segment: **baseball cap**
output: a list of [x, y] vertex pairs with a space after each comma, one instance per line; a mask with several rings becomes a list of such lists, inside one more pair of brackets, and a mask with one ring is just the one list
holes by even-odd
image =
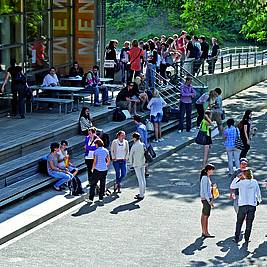
[[245, 158], [241, 158], [240, 161], [240, 163], [244, 163], [248, 164], [248, 160]]

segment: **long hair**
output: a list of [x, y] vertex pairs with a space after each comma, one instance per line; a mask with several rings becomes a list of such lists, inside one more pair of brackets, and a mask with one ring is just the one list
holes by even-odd
[[207, 164], [204, 169], [201, 170], [200, 178], [200, 182], [203, 176], [207, 176], [207, 172], [210, 170], [214, 170], [215, 168], [215, 166], [211, 164]]
[[251, 119], [249, 117], [252, 112], [253, 111], [249, 109], [247, 110], [246, 110], [244, 115], [242, 121], [245, 121]]
[[[80, 122], [81, 117], [83, 117], [90, 120], [91, 121], [92, 120], [90, 112], [90, 109], [87, 107], [83, 107], [80, 114], [79, 120]], [[89, 110], [89, 114], [88, 115], [84, 112], [88, 109]]]

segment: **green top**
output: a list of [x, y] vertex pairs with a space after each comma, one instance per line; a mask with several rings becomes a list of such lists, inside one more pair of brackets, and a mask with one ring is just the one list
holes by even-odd
[[206, 132], [204, 133], [208, 136], [210, 136], [210, 129], [211, 127], [208, 122], [204, 119], [203, 119], [201, 123], [200, 130], [204, 132]]

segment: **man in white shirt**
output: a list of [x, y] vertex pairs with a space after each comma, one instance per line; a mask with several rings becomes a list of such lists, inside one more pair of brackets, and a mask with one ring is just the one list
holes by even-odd
[[43, 86], [59, 86], [59, 82], [58, 78], [56, 74], [56, 69], [53, 67], [51, 67], [49, 71], [49, 75], [48, 73], [44, 78], [42, 85]]
[[240, 235], [243, 222], [246, 217], [246, 228], [244, 238], [245, 236], [245, 242], [248, 243], [251, 232], [252, 226], [253, 221], [255, 217], [256, 206], [261, 202], [261, 194], [259, 186], [257, 180], [253, 179], [253, 175], [251, 170], [245, 170], [240, 176], [235, 178], [230, 185], [230, 189], [239, 189], [239, 196], [238, 203], [239, 209], [237, 215], [236, 229], [235, 233], [235, 237], [233, 241], [237, 243], [240, 241]]

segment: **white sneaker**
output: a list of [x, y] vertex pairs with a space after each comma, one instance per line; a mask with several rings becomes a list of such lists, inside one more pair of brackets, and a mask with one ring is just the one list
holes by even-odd
[[160, 142], [165, 140], [163, 138], [159, 138], [158, 141]]
[[181, 133], [182, 131], [183, 130], [178, 130], [178, 133]]
[[86, 200], [84, 201], [90, 204], [93, 202], [91, 199], [87, 198], [83, 199]]
[[153, 140], [153, 143], [158, 143], [159, 141], [160, 140], [155, 140], [157, 139]]

